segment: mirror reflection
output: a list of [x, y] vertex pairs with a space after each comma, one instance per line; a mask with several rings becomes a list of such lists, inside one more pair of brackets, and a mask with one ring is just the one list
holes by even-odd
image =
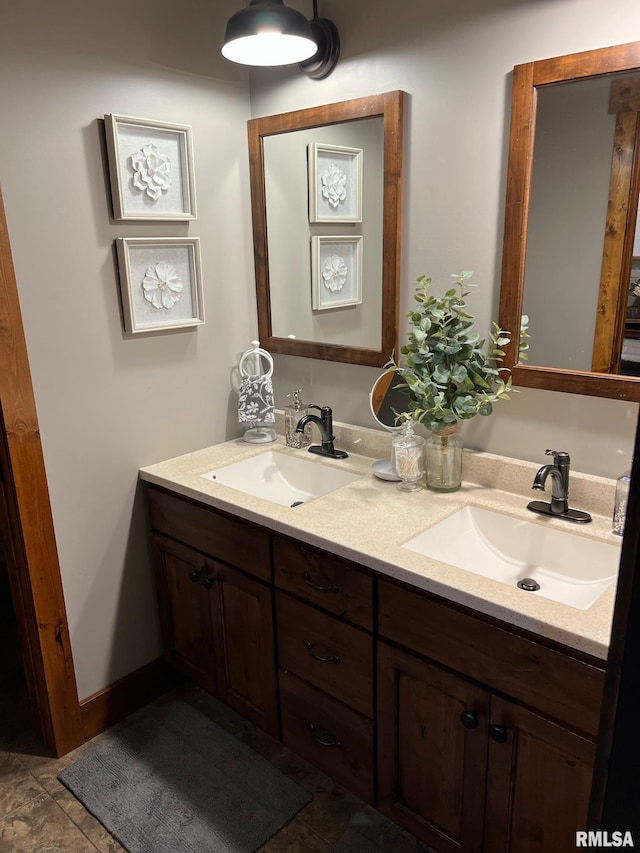
[[523, 312], [529, 316], [532, 333], [528, 355], [532, 364], [590, 371], [600, 282], [616, 116], [608, 113], [610, 79], [595, 78], [546, 87], [538, 92], [527, 238]]
[[404, 92], [395, 91], [248, 121], [252, 210], [259, 338], [270, 352], [364, 365], [385, 366], [397, 347], [400, 254], [403, 117]]
[[[640, 278], [636, 229], [640, 188], [640, 42], [527, 63], [514, 69], [499, 323], [513, 333], [503, 365], [511, 369], [515, 385], [640, 401], [640, 297], [634, 291], [634, 278]], [[527, 363], [518, 363], [520, 314], [529, 315], [530, 344]]]
[[391, 431], [402, 430], [403, 424], [397, 422], [397, 414], [409, 411], [410, 395], [401, 375], [396, 372], [388, 371], [380, 376], [375, 382], [370, 393], [370, 404], [372, 413], [377, 422], [386, 429]]
[[[272, 331], [275, 336], [318, 342], [381, 349], [382, 314], [383, 122], [381, 117], [298, 131], [264, 138], [264, 162]], [[311, 187], [317, 177], [317, 196], [324, 205], [322, 221], [311, 222]], [[343, 239], [361, 237], [361, 269], [357, 268], [358, 258]], [[360, 208], [360, 218], [353, 222], [349, 204], [353, 198], [354, 208]], [[362, 162], [361, 172], [349, 167], [357, 156]], [[315, 162], [311, 156], [317, 145], [321, 152]], [[357, 293], [356, 278], [361, 280], [361, 293]], [[314, 305], [314, 285], [317, 298]]]
[[[549, 86], [538, 90], [534, 150], [530, 189], [523, 308], [535, 332], [530, 343], [529, 358], [532, 364], [578, 370], [633, 373], [633, 363], [620, 365], [633, 350], [632, 338], [633, 328], [625, 329], [623, 342], [616, 340], [616, 317], [610, 317], [608, 327], [598, 329], [599, 308], [607, 283], [606, 237], [610, 223], [609, 200], [616, 195], [620, 184], [629, 182], [631, 164], [626, 165], [629, 174], [620, 174], [615, 152], [620, 140], [617, 131], [617, 110], [628, 111], [628, 103], [618, 104], [619, 80], [604, 76]], [[626, 319], [631, 281], [623, 293], [617, 310], [621, 325]], [[599, 363], [598, 340], [605, 334], [608, 339], [609, 357]], [[625, 76], [626, 85], [640, 84], [640, 77]]]

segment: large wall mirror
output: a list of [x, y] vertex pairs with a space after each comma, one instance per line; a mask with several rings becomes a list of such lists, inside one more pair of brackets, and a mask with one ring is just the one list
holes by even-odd
[[[499, 324], [512, 332], [512, 341], [507, 349], [505, 365], [512, 369], [514, 384], [640, 402], [640, 236], [637, 225], [640, 184], [640, 42], [523, 64], [514, 68]], [[530, 346], [526, 363], [519, 363], [520, 314], [529, 315]]]
[[382, 367], [397, 348], [400, 247], [403, 119], [403, 92], [397, 91], [248, 121], [248, 129], [258, 324], [261, 345], [271, 352]]

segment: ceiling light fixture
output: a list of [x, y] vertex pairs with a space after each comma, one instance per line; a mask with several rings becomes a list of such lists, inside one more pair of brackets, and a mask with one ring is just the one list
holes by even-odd
[[340, 41], [337, 29], [330, 20], [317, 18], [317, 0], [313, 0], [314, 17], [310, 22], [300, 13], [284, 5], [283, 0], [251, 0], [249, 6], [232, 16], [227, 24], [222, 53], [227, 59], [242, 64], [256, 66], [274, 66], [298, 63], [301, 70], [313, 79], [321, 79], [329, 75], [337, 63], [340, 52]]

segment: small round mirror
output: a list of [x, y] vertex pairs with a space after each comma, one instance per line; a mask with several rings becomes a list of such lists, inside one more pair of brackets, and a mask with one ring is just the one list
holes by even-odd
[[373, 416], [380, 425], [386, 429], [394, 432], [403, 429], [403, 424], [397, 420], [397, 414], [408, 411], [410, 399], [408, 389], [404, 385], [401, 375], [391, 370], [383, 374], [375, 381], [370, 394], [370, 405]]
[[[397, 420], [397, 414], [408, 411], [410, 399], [407, 388], [402, 386], [403, 380], [399, 373], [387, 371], [375, 381], [370, 393], [370, 407], [374, 418], [382, 427], [391, 432], [400, 432], [403, 428], [403, 423]], [[372, 466], [373, 473], [380, 479], [395, 481], [400, 479], [397, 475], [392, 451], [392, 458], [388, 459], [376, 460]]]

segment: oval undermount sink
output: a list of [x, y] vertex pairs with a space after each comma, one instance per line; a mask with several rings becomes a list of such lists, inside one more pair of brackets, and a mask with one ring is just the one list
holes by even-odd
[[475, 506], [468, 505], [405, 543], [403, 547], [417, 553], [520, 589], [523, 595], [538, 595], [586, 611], [611, 585], [617, 577], [620, 547], [538, 522], [528, 521]]
[[296, 506], [327, 494], [360, 479], [360, 475], [328, 464], [317, 458], [311, 459], [290, 454], [269, 450], [240, 461], [202, 474], [203, 478], [208, 479], [250, 495], [268, 500], [284, 506]]

